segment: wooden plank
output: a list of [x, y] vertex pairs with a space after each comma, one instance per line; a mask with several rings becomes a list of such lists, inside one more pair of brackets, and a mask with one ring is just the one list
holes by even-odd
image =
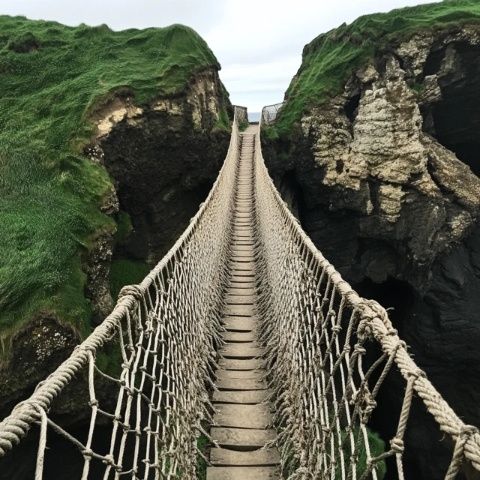
[[217, 379], [226, 379], [224, 378], [231, 379], [257, 379], [262, 380], [265, 376], [265, 370], [261, 369], [243, 371], [220, 369], [218, 369], [215, 373]]
[[248, 261], [241, 259], [240, 260], [235, 258], [230, 261], [231, 265], [235, 266], [246, 267], [253, 269], [251, 270], [255, 269], [255, 262], [251, 261]]
[[234, 316], [247, 317], [251, 317], [256, 313], [256, 308], [251, 304], [227, 304], [224, 309], [224, 315]]
[[239, 274], [241, 275], [245, 273], [251, 274], [255, 275], [255, 270], [248, 266], [244, 266], [241, 264], [235, 264], [230, 266], [232, 274]]
[[266, 404], [261, 403], [252, 405], [246, 404], [215, 404], [214, 426], [229, 427], [263, 429], [271, 425], [272, 419], [270, 412]]
[[222, 390], [239, 391], [264, 390], [267, 388], [266, 380], [261, 379], [249, 378], [221, 378], [217, 379], [215, 383], [217, 387]]
[[222, 447], [242, 449], [240, 448], [251, 449], [263, 447], [266, 443], [271, 442], [276, 438], [276, 432], [272, 429], [267, 430], [261, 429], [226, 428], [220, 427], [212, 427], [211, 432], [210, 432], [213, 439]]
[[258, 358], [252, 359], [238, 359], [224, 358], [220, 358], [218, 362], [219, 367], [231, 370], [254, 370], [263, 367], [263, 363], [262, 359]]
[[251, 296], [255, 298], [256, 299], [257, 298], [256, 291], [254, 288], [241, 288], [229, 287], [227, 291], [227, 295], [238, 296]]
[[224, 317], [222, 320], [223, 324], [227, 330], [234, 331], [241, 331], [246, 332], [254, 330], [257, 326], [257, 320], [253, 317], [240, 317], [232, 316], [230, 317]]
[[235, 261], [243, 260], [246, 261], [254, 261], [255, 259], [254, 252], [252, 251], [251, 253], [239, 252], [234, 252], [231, 257], [235, 259]]
[[223, 390], [219, 390], [214, 392], [213, 397], [212, 397], [215, 404], [223, 403], [226, 404], [250, 404], [248, 405], [258, 404], [268, 400], [269, 399], [270, 391], [268, 390], [253, 390], [243, 391]]
[[244, 451], [237, 451], [220, 448], [212, 448], [210, 454], [210, 460], [213, 465], [224, 466], [274, 466], [280, 463], [279, 455], [277, 451], [273, 449], [260, 449], [246, 452]]
[[252, 280], [242, 280], [234, 279], [230, 278], [228, 288], [241, 288], [246, 289], [251, 288], [249, 289], [254, 289], [256, 288], [256, 284], [255, 280], [251, 279]]
[[278, 467], [209, 467], [207, 470], [207, 480], [278, 480], [280, 477], [280, 473]]
[[246, 359], [250, 358], [261, 357], [264, 353], [264, 349], [253, 343], [228, 343], [223, 346], [219, 352], [220, 356], [224, 358], [240, 358], [238, 359], [246, 358]]
[[255, 340], [256, 340], [257, 336], [256, 332], [252, 331], [247, 332], [227, 331], [225, 332], [224, 332], [222, 336], [225, 341], [230, 342], [251, 342]]
[[229, 305], [245, 305], [252, 306], [252, 308], [256, 301], [256, 295], [249, 295], [251, 296], [243, 295], [239, 296], [237, 295], [227, 294], [225, 298], [226, 304]]

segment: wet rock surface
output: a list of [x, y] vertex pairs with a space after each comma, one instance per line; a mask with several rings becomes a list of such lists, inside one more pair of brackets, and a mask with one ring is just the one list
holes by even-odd
[[[480, 180], [478, 176], [480, 163], [480, 72], [479, 27], [464, 27], [436, 33], [422, 33], [382, 54], [356, 71], [348, 81], [342, 94], [306, 111], [295, 135], [270, 142], [264, 140], [266, 160], [277, 184], [315, 243], [344, 276], [363, 295], [377, 299], [386, 307], [395, 307], [392, 319], [401, 336], [410, 346], [414, 358], [462, 419], [480, 426], [480, 392], [477, 387], [480, 361], [478, 345], [480, 339], [479, 304], [480, 278]], [[442, 472], [450, 451], [440, 437], [419, 403], [415, 408], [408, 434], [407, 467], [416, 478], [443, 478]], [[403, 383], [391, 377], [385, 404], [399, 410]], [[377, 429], [388, 436], [391, 412], [379, 409], [374, 420]]]
[[27, 398], [33, 391], [35, 385], [46, 377], [45, 372], [53, 372], [68, 355], [79, 342], [79, 337], [70, 327], [61, 325], [57, 319], [46, 312], [41, 314], [16, 334], [12, 341], [15, 347], [12, 355], [7, 363], [0, 365], [0, 383], [2, 387], [0, 409], [0, 418], [4, 418], [16, 403]]

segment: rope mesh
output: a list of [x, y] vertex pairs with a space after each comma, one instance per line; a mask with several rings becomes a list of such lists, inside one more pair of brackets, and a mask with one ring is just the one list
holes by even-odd
[[[196, 479], [197, 450], [196, 442], [205, 425], [212, 423], [213, 410], [209, 398], [222, 327], [219, 315], [226, 283], [239, 144], [238, 125], [235, 119], [227, 158], [208, 198], [176, 244], [140, 285], [125, 287], [113, 312], [25, 402], [20, 403], [0, 425], [0, 458], [16, 446], [34, 424], [40, 424], [35, 480], [44, 478], [46, 448], [53, 432], [80, 451], [83, 471], [80, 478]], [[261, 154], [260, 140], [257, 134], [254, 189], [258, 263], [257, 274], [260, 319], [262, 323], [261, 340], [265, 347], [281, 461], [285, 479], [380, 479], [386, 458], [394, 459], [399, 479], [403, 479], [404, 440], [414, 394], [420, 398], [440, 429], [454, 441], [452, 460], [444, 478], [455, 479], [464, 464], [480, 472], [480, 436], [476, 428], [463, 424], [413, 362], [380, 304], [360, 298], [313, 245], [280, 197], [269, 176]], [[400, 373], [405, 385], [402, 408], [396, 420], [397, 430], [386, 449], [378, 448], [368, 426], [381, 389], [390, 370]], [[83, 439], [68, 432], [52, 420], [51, 405], [70, 383], [85, 388], [89, 426]], [[236, 117], [245, 119], [245, 110], [236, 111]], [[103, 447], [98, 437], [108, 438]], [[114, 367], [105, 366], [105, 357]]]
[[[220, 308], [225, 287], [231, 230], [231, 213], [239, 147], [236, 121], [226, 161], [207, 200], [182, 236], [166, 256], [140, 285], [125, 287], [113, 312], [55, 373], [40, 385], [29, 400], [18, 405], [9, 417], [0, 424], [0, 458], [16, 444], [34, 422], [41, 423], [36, 479], [42, 479], [45, 448], [51, 429], [79, 448], [84, 460], [82, 479], [93, 478], [196, 478], [197, 453], [196, 442], [205, 422], [210, 422], [212, 411], [208, 396], [211, 374], [220, 340]], [[78, 440], [52, 421], [48, 414], [52, 401], [78, 371], [82, 373], [88, 385], [88, 403], [90, 410], [90, 426], [85, 439]], [[108, 343], [108, 355], [119, 363], [116, 374], [102, 368], [101, 346]], [[99, 425], [103, 435], [108, 431], [108, 445], [102, 450], [95, 448]], [[90, 473], [93, 463], [95, 474]]]
[[[256, 137], [255, 194], [260, 266], [257, 280], [260, 291], [260, 317], [262, 321], [262, 339], [266, 349], [275, 409], [275, 421], [284, 477], [294, 479], [383, 479], [386, 458], [393, 457], [399, 479], [403, 479], [403, 458], [405, 434], [414, 394], [420, 397], [442, 432], [449, 434], [455, 442], [451, 463], [445, 478], [454, 479], [467, 459], [476, 470], [480, 470], [480, 436], [476, 428], [465, 425], [450, 408], [410, 357], [392, 325], [385, 310], [378, 303], [360, 298], [315, 247], [281, 198], [269, 175], [262, 158], [260, 138]], [[392, 369], [400, 373], [404, 381], [403, 403], [398, 418], [390, 419], [398, 427], [386, 450], [368, 427], [382, 384]]]
[[267, 125], [274, 123], [281, 110], [283, 106], [283, 102], [275, 104], [267, 106], [266, 106], [262, 109], [261, 120], [262, 124]]

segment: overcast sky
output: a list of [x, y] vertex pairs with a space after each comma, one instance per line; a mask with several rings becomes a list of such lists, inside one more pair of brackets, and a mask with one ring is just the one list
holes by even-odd
[[182, 23], [193, 27], [208, 43], [222, 65], [221, 77], [235, 104], [248, 106], [251, 112], [259, 111], [262, 106], [281, 101], [291, 79], [300, 65], [303, 46], [318, 35], [345, 22], [349, 23], [360, 15], [428, 2], [432, 0], [0, 0], [0, 14], [23, 15], [35, 19], [55, 20], [70, 25], [86, 24], [95, 25], [105, 23], [115, 30], [128, 28], [159, 27], [175, 23]]

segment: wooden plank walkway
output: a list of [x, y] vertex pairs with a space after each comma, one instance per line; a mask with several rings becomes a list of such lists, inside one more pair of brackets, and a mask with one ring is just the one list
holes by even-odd
[[213, 400], [216, 412], [210, 434], [220, 447], [210, 450], [210, 459], [212, 466], [207, 469], [207, 480], [274, 480], [279, 478], [279, 455], [276, 448], [264, 448], [267, 443], [275, 439], [275, 432], [271, 427], [272, 420], [262, 357], [265, 351], [258, 342], [255, 279], [253, 196], [253, 163], [255, 140], [254, 134], [248, 131], [242, 135], [242, 140], [233, 234], [232, 255], [230, 261], [230, 283], [226, 293], [226, 304], [223, 319], [226, 330], [224, 334], [225, 344], [220, 351], [219, 368], [216, 373], [216, 384], [219, 390], [213, 393]]

